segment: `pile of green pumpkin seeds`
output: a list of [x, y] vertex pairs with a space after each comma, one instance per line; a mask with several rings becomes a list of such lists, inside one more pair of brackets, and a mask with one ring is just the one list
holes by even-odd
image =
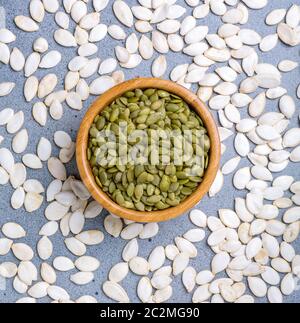
[[[298, 167], [300, 160], [300, 136], [298, 103], [300, 98], [299, 70], [300, 22], [299, 1], [291, 0], [37, 0], [24, 1], [11, 0], [0, 3], [0, 211], [0, 302], [34, 303], [38, 302], [71, 303], [141, 302], [146, 303], [180, 302], [211, 303], [297, 302], [299, 297], [300, 262], [299, 245], [300, 223], [300, 183]], [[191, 211], [188, 220], [185, 216], [169, 224], [141, 223], [124, 220], [102, 211], [102, 206], [93, 200], [82, 182], [74, 177], [73, 162], [77, 124], [94, 98], [116, 85], [137, 75], [147, 77], [151, 76], [166, 78], [195, 92], [217, 117], [221, 142], [222, 166], [205, 202]]]
[[[127, 92], [121, 97], [115, 100], [96, 117], [91, 127], [87, 154], [97, 184], [118, 204], [123, 207], [140, 211], [155, 211], [177, 206], [195, 191], [201, 182], [209, 162], [210, 139], [201, 119], [188, 105], [182, 98], [163, 90], [155, 89], [137, 90]], [[147, 158], [144, 163], [132, 159], [122, 162], [128, 148], [124, 153], [124, 134], [119, 131], [124, 124], [127, 129], [129, 150], [140, 143], [141, 138], [129, 138], [135, 130], [143, 130], [147, 136], [145, 153]], [[186, 141], [183, 149], [191, 152], [188, 159], [183, 158], [181, 163], [176, 162], [177, 150], [180, 143], [175, 135], [168, 143], [169, 134], [176, 132], [181, 136], [185, 131], [189, 131], [192, 135], [190, 142]], [[159, 141], [159, 161], [152, 163], [153, 150], [150, 144], [152, 139], [157, 143], [158, 131], [163, 131], [166, 137]], [[102, 134], [108, 130], [112, 131], [117, 141], [108, 145]], [[200, 163], [195, 163], [196, 157], [200, 158]], [[163, 162], [169, 159], [169, 163]]]

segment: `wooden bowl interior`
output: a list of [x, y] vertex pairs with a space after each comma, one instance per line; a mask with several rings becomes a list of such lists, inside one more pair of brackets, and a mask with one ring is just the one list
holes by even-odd
[[[209, 190], [215, 178], [219, 168], [220, 156], [220, 141], [217, 127], [211, 114], [207, 108], [198, 98], [198, 97], [183, 87], [170, 81], [152, 78], [140, 78], [125, 82], [114, 87], [102, 95], [91, 105], [82, 122], [78, 133], [76, 147], [76, 155], [77, 163], [81, 178], [93, 197], [98, 202], [111, 213], [126, 219], [139, 222], [159, 222], [169, 220], [185, 213], [197, 204]], [[127, 209], [116, 204], [96, 183], [86, 154], [90, 127], [95, 117], [104, 109], [116, 99], [126, 92], [138, 88], [142, 89], [151, 88], [162, 89], [179, 96], [185, 100], [189, 105], [201, 118], [208, 132], [208, 135], [211, 141], [210, 157], [209, 164], [204, 176], [203, 181], [194, 193], [177, 206], [161, 211], [143, 212]]]

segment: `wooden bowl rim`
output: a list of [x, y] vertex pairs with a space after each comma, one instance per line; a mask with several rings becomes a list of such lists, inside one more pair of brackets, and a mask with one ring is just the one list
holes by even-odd
[[[122, 218], [138, 222], [162, 222], [179, 216], [185, 213], [196, 205], [204, 196], [209, 190], [213, 183], [219, 169], [221, 150], [219, 135], [213, 116], [203, 102], [201, 102], [197, 96], [187, 89], [173, 82], [161, 79], [153, 78], [136, 78], [117, 85], [103, 94], [91, 105], [83, 119], [77, 136], [76, 147], [76, 156], [77, 164], [81, 178], [94, 199], [110, 212]], [[142, 89], [149, 88], [162, 89], [182, 97], [201, 118], [208, 132], [208, 135], [211, 141], [210, 160], [202, 182], [194, 193], [177, 206], [162, 211], [142, 212], [128, 209], [120, 206], [113, 201], [96, 183], [89, 164], [86, 153], [88, 141], [89, 129], [95, 117], [108, 105], [127, 91], [133, 90], [138, 88]]]

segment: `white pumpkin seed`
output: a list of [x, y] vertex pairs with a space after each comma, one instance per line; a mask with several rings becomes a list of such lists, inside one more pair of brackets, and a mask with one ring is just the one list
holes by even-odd
[[152, 238], [157, 235], [159, 231], [159, 227], [157, 223], [148, 223], [146, 224], [145, 224], [143, 229], [141, 233], [139, 234], [139, 238], [142, 239], [148, 239]]
[[59, 27], [61, 27], [63, 29], [68, 29], [70, 24], [70, 20], [69, 16], [65, 13], [60, 11], [55, 14], [55, 21]]
[[80, 20], [79, 25], [82, 29], [89, 30], [93, 29], [95, 27], [99, 24], [100, 20], [100, 14], [96, 12], [93, 12], [86, 15]]
[[298, 63], [290, 60], [285, 60], [281, 61], [278, 65], [278, 69], [283, 72], [290, 72], [296, 68], [298, 67]]
[[43, 236], [47, 236], [48, 237], [53, 235], [56, 234], [57, 230], [58, 230], [58, 226], [57, 222], [53, 221], [50, 221], [43, 226], [39, 232], [39, 235]]
[[75, 37], [68, 31], [64, 29], [59, 29], [54, 32], [54, 38], [56, 42], [60, 45], [64, 47], [76, 47], [77, 45]]
[[152, 286], [149, 278], [145, 277], [142, 277], [139, 282], [138, 285], [137, 290], [137, 294], [140, 300], [144, 303], [148, 303], [151, 298], [152, 294]]
[[172, 19], [167, 19], [157, 25], [158, 30], [166, 34], [172, 34], [177, 32], [178, 31], [179, 31], [181, 25], [179, 21]]
[[151, 24], [155, 24], [164, 21], [167, 17], [169, 11], [169, 7], [167, 4], [161, 3], [160, 5], [156, 6], [154, 6], [154, 10], [151, 21], [150, 20]]
[[74, 274], [70, 276], [70, 280], [75, 284], [81, 286], [89, 284], [94, 278], [94, 274], [90, 272], [81, 272]]
[[43, 260], [47, 260], [48, 259], [52, 256], [53, 250], [53, 245], [49, 238], [45, 236], [39, 240], [39, 241], [37, 245], [37, 249], [39, 257]]
[[289, 273], [291, 272], [291, 268], [288, 262], [282, 258], [276, 258], [271, 260], [271, 265], [277, 272], [282, 273]]
[[[93, 230], [88, 230], [90, 231], [85, 231], [77, 235], [76, 238], [80, 241], [86, 245], [97, 245], [101, 243], [103, 241], [104, 237], [103, 233], [101, 231]], [[71, 221], [72, 217], [71, 215], [70, 222], [70, 230], [71, 228]], [[74, 213], [74, 214], [78, 213], [78, 211]]]
[[170, 299], [170, 298], [172, 295], [172, 288], [171, 286], [167, 286], [166, 288], [159, 290], [157, 290], [153, 296], [153, 301], [156, 303], [161, 303], [165, 302]]
[[153, 61], [152, 70], [152, 74], [153, 76], [158, 78], [162, 77], [165, 73], [167, 68], [167, 61], [165, 57], [165, 56], [162, 55]]
[[48, 161], [48, 169], [52, 176], [55, 178], [63, 181], [66, 180], [67, 176], [66, 175], [66, 171], [65, 167], [61, 162], [60, 160], [54, 157], [51, 157]]
[[218, 194], [221, 190], [224, 184], [224, 177], [221, 171], [218, 171], [216, 178], [213, 184], [210, 189], [209, 194], [210, 197], [213, 197]]
[[183, 273], [182, 278], [183, 284], [188, 292], [190, 293], [194, 289], [196, 282], [196, 274], [197, 276], [196, 270], [192, 267], [187, 267]]
[[137, 52], [139, 43], [138, 39], [135, 33], [132, 33], [126, 40], [126, 47], [127, 51], [131, 54], [135, 54]]
[[114, 13], [118, 20], [127, 27], [132, 27], [133, 25], [133, 16], [132, 12], [130, 8], [125, 2], [121, 0], [118, 0], [114, 2], [113, 7]]
[[13, 240], [8, 239], [4, 238], [1, 238], [0, 241], [0, 255], [3, 256], [7, 254], [8, 254], [11, 249], [12, 243], [13, 245]]
[[247, 166], [246, 168], [242, 168], [236, 172], [236, 173], [234, 176], [233, 183], [236, 189], [242, 190], [245, 189], [247, 185], [250, 181], [251, 179], [251, 175], [250, 170]]
[[203, 240], [204, 240], [205, 236], [205, 231], [201, 229], [192, 229], [188, 231], [182, 236], [189, 241], [194, 243], [195, 242], [199, 242]]
[[134, 239], [129, 242], [128, 243], [125, 247], [122, 254], [122, 259], [123, 257], [124, 261], [129, 262], [130, 260], [138, 255], [138, 252], [139, 248], [138, 243], [136, 239]]
[[191, 44], [195, 43], [200, 42], [205, 38], [208, 33], [208, 27], [206, 26], [197, 26], [191, 30], [186, 34], [184, 39], [187, 44]]
[[249, 277], [248, 280], [249, 287], [252, 293], [257, 297], [261, 298], [266, 296], [267, 292], [267, 286], [263, 280], [259, 278], [255, 277]]
[[58, 286], [52, 285], [53, 286], [49, 286], [47, 290], [48, 296], [54, 300], [59, 301], [66, 301], [70, 299], [70, 297], [66, 290]]
[[292, 5], [288, 11], [287, 12], [286, 19], [286, 23], [292, 28], [296, 28], [298, 25], [300, 21], [300, 17], [299, 8], [297, 5]]
[[139, 51], [142, 58], [146, 60], [150, 59], [153, 55], [153, 45], [151, 41], [147, 36], [143, 35], [142, 36], [139, 43]]
[[33, 263], [29, 261], [22, 261], [19, 266], [18, 269], [18, 276], [22, 282], [23, 281], [28, 286], [32, 285], [32, 284], [33, 281], [37, 281], [38, 277], [37, 269]]
[[18, 239], [22, 238], [26, 236], [26, 232], [25, 231], [19, 224], [11, 222], [8, 222], [2, 226], [2, 232], [7, 238], [12, 239]]
[[281, 41], [286, 44], [290, 46], [295, 46], [299, 44], [299, 37], [295, 29], [291, 28], [288, 24], [284, 23], [280, 23], [278, 26], [277, 31], [277, 33]]
[[33, 48], [35, 52], [39, 53], [43, 53], [47, 51], [49, 47], [48, 41], [44, 38], [40, 37], [36, 39], [33, 45]]
[[108, 29], [106, 25], [102, 24], [100, 24], [96, 26], [90, 31], [89, 37], [89, 41], [93, 43], [96, 42], [98, 42], [105, 38], [107, 34]]
[[34, 285], [28, 290], [28, 295], [36, 299], [43, 298], [47, 296], [47, 290], [49, 286], [49, 284], [45, 282], [39, 282]]
[[189, 256], [185, 253], [179, 253], [175, 258], [173, 262], [173, 275], [176, 276], [183, 272], [186, 268], [188, 266], [189, 260]]
[[221, 272], [226, 269], [230, 262], [230, 257], [227, 252], [222, 252], [218, 254], [212, 259], [211, 267], [212, 269], [212, 273], [216, 275], [216, 274]]
[[18, 187], [14, 192], [11, 197], [11, 204], [12, 208], [16, 210], [21, 208], [23, 206], [25, 198], [25, 193], [23, 188], [22, 187]]
[[236, 151], [241, 157], [245, 157], [249, 154], [250, 150], [250, 144], [247, 138], [244, 134], [240, 133], [238, 134], [237, 134], [235, 138], [234, 145]]
[[86, 246], [81, 242], [78, 239], [74, 238], [68, 238], [66, 239], [65, 240], [65, 244], [69, 251], [74, 254], [74, 255], [79, 257], [84, 255], [86, 252]]
[[281, 255], [286, 261], [291, 262], [292, 262], [296, 255], [295, 248], [294, 250], [293, 246], [288, 243], [284, 241], [284, 242], [281, 243], [280, 250]]
[[4, 108], [6, 109], [1, 110], [0, 115], [0, 126], [3, 126], [7, 124], [11, 119], [14, 115], [14, 111], [13, 110], [9, 108]]
[[3, 262], [0, 266], [0, 273], [3, 278], [13, 278], [17, 273], [18, 268], [17, 267], [14, 263], [10, 262]]
[[165, 255], [165, 251], [163, 247], [161, 246], [157, 246], [150, 254], [148, 260], [150, 268], [150, 271], [155, 271], [161, 267], [162, 267], [165, 261], [166, 256]]
[[105, 294], [105, 295], [114, 300], [123, 303], [129, 303], [129, 298], [125, 290], [118, 284], [114, 282], [108, 281], [106, 281], [103, 285], [103, 290]]
[[209, 290], [209, 285], [207, 284], [202, 286], [201, 286], [196, 289], [193, 295], [192, 300], [193, 303], [202, 303], [208, 300], [212, 295], [210, 291]]
[[278, 35], [276, 34], [272, 34], [267, 36], [262, 39], [259, 45], [261, 51], [264, 52], [268, 52], [272, 50], [277, 46], [278, 40]]
[[124, 262], [122, 263], [116, 264], [116, 265], [112, 267], [109, 273], [109, 280], [113, 282], [118, 283], [125, 279], [129, 271], [129, 268], [128, 263]]
[[19, 111], [12, 116], [7, 123], [6, 128], [7, 132], [11, 134], [17, 133], [22, 127], [24, 123], [24, 115], [23, 111]]
[[146, 276], [148, 275], [150, 268], [150, 266], [148, 262], [144, 258], [138, 257], [133, 257], [129, 262], [129, 267], [131, 271], [137, 275]]
[[292, 294], [294, 291], [296, 287], [295, 279], [294, 278], [292, 274], [288, 274], [282, 279], [281, 284], [281, 291], [284, 295], [288, 296]]
[[7, 45], [0, 42], [0, 62], [7, 65], [8, 63], [9, 65], [10, 57], [10, 50], [8, 46]]
[[27, 245], [23, 243], [14, 243], [11, 248], [13, 253], [15, 257], [21, 261], [29, 261], [33, 258], [34, 254], [33, 250]]
[[109, 76], [102, 76], [92, 82], [90, 86], [90, 93], [94, 95], [99, 95], [105, 92], [109, 89], [115, 85], [115, 83], [113, 79]]
[[60, 63], [61, 59], [61, 53], [57, 51], [53, 50], [53, 51], [48, 52], [42, 59], [39, 65], [40, 69], [41, 68], [49, 69], [54, 67]]
[[23, 185], [26, 179], [26, 170], [25, 166], [21, 163], [16, 163], [13, 167], [11, 172], [10, 175], [10, 181], [12, 186], [16, 189], [22, 185]]
[[166, 246], [165, 250], [166, 256], [169, 260], [173, 261], [175, 258], [180, 252], [176, 246], [174, 245], [170, 245]]
[[41, 169], [43, 166], [40, 160], [37, 155], [31, 154], [25, 154], [22, 158], [22, 163], [23, 161], [24, 165], [32, 169]]
[[300, 148], [299, 147], [295, 148], [291, 153], [290, 156], [290, 160], [293, 162], [299, 162], [300, 160]]
[[286, 9], [275, 9], [268, 14], [266, 18], [266, 24], [272, 26], [272, 25], [276, 25], [280, 23], [285, 17], [287, 12]]
[[198, 273], [196, 277], [196, 283], [199, 285], [204, 285], [210, 283], [214, 278], [215, 277], [213, 273], [209, 271], [202, 271]]
[[15, 153], [19, 154], [25, 151], [27, 147], [28, 143], [28, 133], [26, 129], [22, 129], [13, 139], [12, 144], [12, 148]]
[[122, 230], [121, 234], [121, 238], [126, 240], [130, 240], [135, 238], [141, 233], [143, 229], [143, 225], [138, 223], [134, 223], [130, 224]]
[[14, 279], [13, 283], [13, 287], [16, 292], [20, 294], [25, 294], [27, 292], [28, 288], [28, 287], [25, 283], [20, 280], [18, 276], [17, 275]]
[[8, 44], [14, 42], [16, 40], [16, 36], [9, 30], [5, 28], [1, 28], [0, 31], [0, 42], [6, 44]]
[[181, 252], [186, 254], [191, 258], [195, 258], [197, 255], [197, 250], [195, 246], [189, 241], [185, 239], [180, 237], [176, 237], [175, 240], [176, 245]]
[[22, 30], [26, 32], [34, 32], [38, 30], [39, 28], [38, 24], [35, 21], [28, 17], [24, 16], [16, 16], [14, 19], [14, 21], [17, 27]]

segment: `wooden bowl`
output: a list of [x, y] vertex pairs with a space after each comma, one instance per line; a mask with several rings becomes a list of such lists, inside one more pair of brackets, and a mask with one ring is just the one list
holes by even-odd
[[[169, 220], [183, 214], [195, 206], [209, 190], [215, 178], [219, 168], [220, 156], [220, 141], [217, 127], [211, 114], [207, 108], [198, 98], [198, 97], [185, 88], [170, 81], [153, 78], [139, 78], [125, 82], [114, 87], [102, 95], [91, 105], [82, 122], [78, 133], [76, 147], [76, 155], [77, 163], [81, 178], [95, 200], [99, 202], [103, 207], [113, 214], [126, 219], [138, 222], [157, 222]], [[126, 92], [139, 88], [141, 89], [150, 88], [162, 89], [177, 95], [184, 99], [189, 105], [201, 118], [208, 132], [208, 135], [211, 141], [210, 160], [202, 182], [194, 193], [177, 206], [161, 211], [143, 212], [132, 210], [122, 207], [117, 204], [96, 184], [87, 156], [87, 150], [89, 131], [94, 119], [99, 113], [116, 99]]]

